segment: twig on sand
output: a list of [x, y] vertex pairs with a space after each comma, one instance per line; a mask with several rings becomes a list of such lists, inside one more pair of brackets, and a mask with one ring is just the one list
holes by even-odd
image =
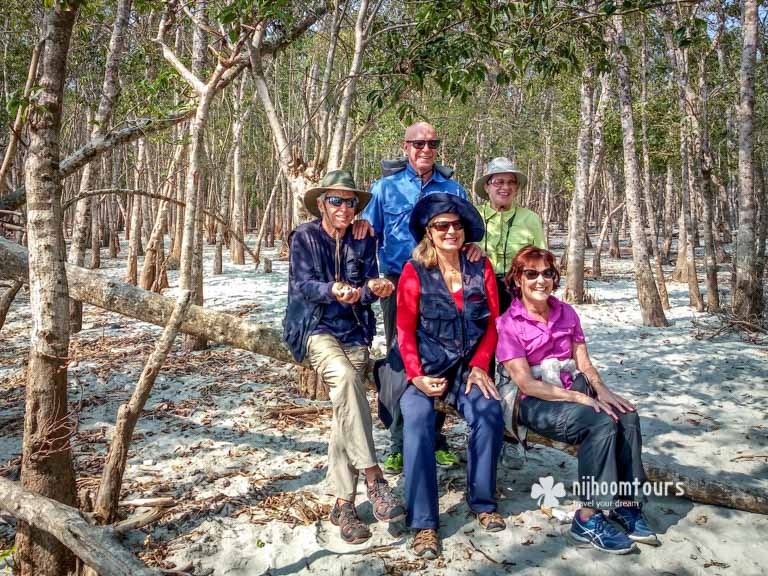
[[488, 560], [494, 564], [509, 565], [514, 565], [517, 563], [507, 560], [499, 561], [493, 558], [484, 551], [475, 545], [473, 541], [469, 538], [469, 542], [473, 549], [478, 552]]
[[731, 459], [731, 462], [742, 460], [749, 460], [764, 459], [768, 462], [768, 454], [746, 454], [744, 455], [737, 456]]

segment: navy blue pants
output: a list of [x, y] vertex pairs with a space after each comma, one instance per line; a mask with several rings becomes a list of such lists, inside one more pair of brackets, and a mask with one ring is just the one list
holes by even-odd
[[[435, 420], [434, 399], [427, 396], [411, 383], [399, 400], [404, 422], [404, 452], [405, 493], [407, 510], [406, 523], [408, 527], [418, 529], [439, 529], [439, 517], [437, 475], [434, 453], [435, 437]], [[456, 408], [468, 424], [470, 431], [467, 468], [468, 504], [473, 513], [496, 511], [496, 483], [497, 465], [502, 447], [504, 428], [501, 402], [492, 398], [486, 399], [475, 385], [467, 397], [463, 384], [457, 394]]]

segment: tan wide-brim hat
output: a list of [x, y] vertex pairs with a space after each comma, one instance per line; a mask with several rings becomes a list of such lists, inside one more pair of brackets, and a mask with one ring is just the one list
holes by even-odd
[[329, 190], [351, 191], [356, 193], [359, 201], [355, 211], [355, 215], [359, 213], [363, 210], [370, 200], [372, 196], [369, 192], [358, 189], [351, 174], [347, 171], [343, 170], [335, 170], [327, 173], [322, 179], [319, 186], [307, 190], [304, 195], [304, 204], [309, 213], [317, 217], [322, 217], [317, 205], [317, 200], [320, 195]]
[[512, 173], [517, 176], [518, 184], [518, 191], [525, 187], [527, 180], [526, 174], [519, 170], [512, 161], [505, 157], [496, 157], [487, 164], [484, 174], [474, 181], [473, 189], [476, 195], [484, 199], [488, 199], [488, 195], [484, 187], [490, 177], [496, 174], [507, 173]]

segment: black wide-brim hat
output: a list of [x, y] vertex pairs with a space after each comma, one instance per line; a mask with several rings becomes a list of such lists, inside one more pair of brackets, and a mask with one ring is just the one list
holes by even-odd
[[442, 192], [436, 192], [422, 197], [415, 205], [410, 218], [409, 228], [415, 240], [419, 243], [425, 235], [427, 225], [431, 219], [440, 214], [446, 213], [457, 214], [464, 223], [465, 243], [479, 242], [485, 234], [485, 227], [483, 219], [475, 207], [468, 201], [456, 195]]

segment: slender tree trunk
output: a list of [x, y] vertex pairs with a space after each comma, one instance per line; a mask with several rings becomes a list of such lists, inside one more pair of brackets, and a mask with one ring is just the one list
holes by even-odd
[[90, 199], [91, 207], [91, 259], [90, 266], [92, 269], [96, 269], [100, 268], [101, 262], [100, 258], [101, 240], [101, 236], [100, 231], [102, 226], [101, 221], [101, 210], [99, 197], [95, 196]]
[[373, 18], [381, 3], [377, 2], [372, 13], [368, 14], [369, 0], [360, 0], [357, 18], [355, 24], [355, 42], [353, 55], [347, 79], [340, 102], [334, 130], [329, 150], [327, 166], [329, 170], [342, 169], [341, 160], [344, 155], [344, 145], [350, 113], [357, 86], [357, 81], [363, 66], [364, 55], [367, 44], [368, 31]]
[[[243, 109], [244, 93], [247, 76], [243, 75], [239, 88], [235, 108], [236, 120], [233, 125], [233, 201], [232, 216], [230, 226], [245, 238], [246, 229], [244, 208], [245, 204], [241, 158], [242, 150], [242, 133], [247, 114]], [[241, 243], [230, 236], [229, 250], [232, 263], [238, 265], [245, 265], [244, 249]]]
[[695, 194], [693, 194], [699, 187], [698, 163], [695, 156], [691, 154], [691, 134], [694, 130], [691, 119], [692, 114], [690, 108], [694, 104], [686, 101], [686, 96], [689, 91], [689, 81], [687, 52], [683, 49], [675, 48], [670, 33], [666, 32], [666, 40], [675, 65], [676, 77], [678, 85], [678, 102], [680, 114], [683, 119], [680, 128], [680, 152], [683, 175], [681, 184], [682, 198], [681, 212], [683, 225], [685, 230], [685, 244], [678, 243], [678, 250], [684, 250], [685, 258], [685, 277], [688, 284], [690, 305], [698, 311], [704, 311], [704, 302], [699, 288], [695, 254], [695, 239], [696, 235], [692, 214], [695, 209], [693, 201]]
[[[59, 146], [66, 67], [70, 39], [77, 12], [77, 4], [63, 8], [56, 2], [45, 14], [46, 43], [42, 59], [41, 90], [29, 121], [29, 145], [25, 170], [25, 183], [28, 201], [29, 279], [32, 322], [26, 392], [21, 481], [24, 488], [71, 506], [76, 503], [75, 480], [69, 440], [72, 432], [67, 399], [67, 372], [69, 337], [69, 298], [65, 266], [65, 245], [62, 229], [60, 154]], [[16, 560], [22, 576], [59, 576], [74, 569], [74, 556], [54, 536], [19, 521], [16, 528]]]
[[630, 230], [638, 296], [644, 325], [661, 327], [668, 326], [650, 265], [645, 234], [642, 224], [640, 190], [640, 172], [635, 147], [634, 124], [632, 113], [631, 86], [629, 64], [625, 51], [626, 47], [621, 16], [614, 16], [612, 20], [615, 27], [615, 56], [617, 63], [616, 71], [619, 82], [619, 99], [621, 111], [622, 137], [624, 158], [625, 191], [628, 217], [630, 222]]
[[[23, 127], [26, 106], [20, 106], [17, 111], [13, 126], [0, 170], [0, 197], [5, 193], [6, 177], [12, 166], [15, 158], [15, 154]], [[28, 99], [35, 82], [40, 55], [44, 45], [44, 41], [40, 40], [35, 46], [32, 53], [28, 74], [24, 89], [23, 98]]]
[[756, 272], [757, 268], [755, 244], [756, 240], [755, 227], [754, 170], [754, 111], [755, 105], [754, 82], [754, 69], [757, 46], [757, 0], [744, 0], [743, 5], [742, 33], [743, 41], [739, 79], [740, 100], [738, 111], [739, 135], [738, 163], [739, 169], [739, 220], [737, 238], [736, 256], [734, 261], [735, 275], [735, 282], [732, 288], [732, 305], [734, 316], [744, 320], [751, 320], [762, 312], [762, 295], [758, 290], [759, 284]]
[[133, 432], [150, 394], [159, 371], [173, 345], [177, 333], [190, 306], [191, 295], [189, 291], [182, 291], [177, 301], [167, 325], [145, 365], [135, 389], [129, 401], [121, 406], [118, 411], [112, 442], [105, 462], [94, 510], [97, 521], [101, 524], [114, 522], [117, 510], [120, 493], [129, 447]]
[[[130, 232], [127, 263], [127, 268], [125, 278], [125, 282], [136, 286], [138, 279], [138, 257], [141, 250], [141, 242], [142, 196], [135, 195], [131, 200], [130, 223]], [[144, 153], [145, 140], [143, 139], [138, 142], [138, 150], [137, 155], [138, 163], [135, 178], [135, 189], [141, 189], [142, 182], [141, 176], [147, 168], [145, 162], [146, 157]]]
[[584, 239], [586, 230], [585, 215], [586, 196], [589, 183], [590, 151], [590, 143], [592, 128], [593, 74], [593, 69], [591, 65], [585, 68], [581, 79], [580, 102], [580, 121], [577, 145], [576, 183], [574, 188], [569, 219], [569, 229], [567, 255], [567, 272], [565, 295], [567, 301], [579, 304], [584, 302]]
[[549, 247], [549, 232], [551, 215], [552, 177], [552, 151], [553, 119], [552, 111], [553, 97], [552, 92], [548, 91], [546, 101], [546, 129], [544, 137], [545, 152], [543, 182], [544, 193], [542, 216], [545, 245]]
[[[119, 93], [119, 62], [123, 53], [125, 42], [125, 31], [133, 0], [118, 0], [104, 74], [99, 105], [92, 122], [89, 122], [91, 140], [103, 138], [109, 128], [115, 103]], [[72, 264], [83, 266], [85, 258], [89, 214], [92, 201], [84, 200], [76, 205], [72, 240], [68, 260]], [[91, 182], [99, 181], [98, 164], [91, 162], [84, 167], [79, 192], [88, 192], [91, 188]], [[78, 332], [82, 326], [82, 303], [73, 300], [70, 305], [70, 323], [72, 332]], [[98, 260], [98, 256], [92, 256], [92, 264]], [[97, 219], [99, 215], [92, 215], [92, 219]]]
[[675, 197], [673, 172], [671, 163], [667, 163], [666, 170], [664, 201], [663, 239], [660, 256], [665, 262], [669, 262], [671, 248], [673, 237], [674, 213]]

